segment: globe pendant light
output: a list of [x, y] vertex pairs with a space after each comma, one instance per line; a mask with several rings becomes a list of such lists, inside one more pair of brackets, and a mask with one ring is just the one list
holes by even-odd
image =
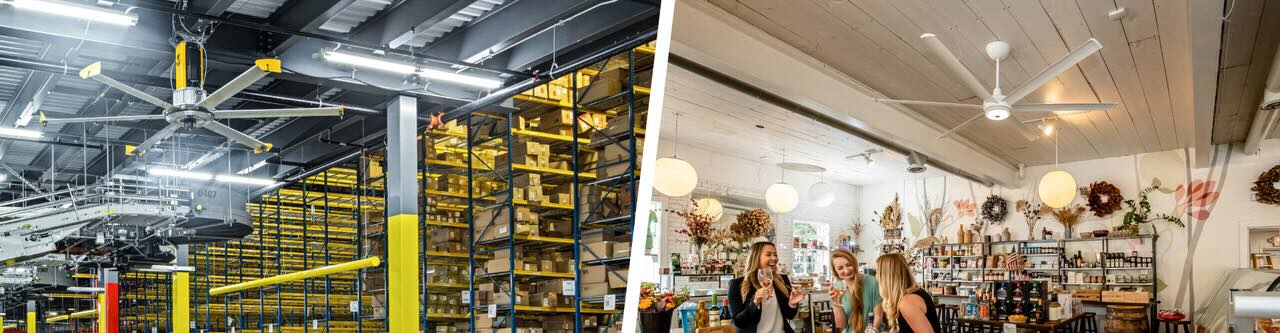
[[698, 180], [697, 172], [691, 164], [677, 157], [678, 153], [678, 131], [679, 113], [676, 113], [673, 141], [673, 157], [659, 158], [654, 165], [658, 176], [654, 181], [653, 188], [663, 194], [668, 196], [677, 197], [690, 194], [696, 187]]
[[812, 204], [817, 207], [826, 207], [831, 205], [835, 199], [835, 194], [832, 186], [824, 181], [820, 181], [812, 185], [808, 190], [809, 198]]
[[780, 182], [772, 185], [768, 188], [765, 194], [766, 204], [768, 208], [776, 213], [786, 213], [795, 209], [798, 204], [798, 193], [792, 185], [784, 182]]
[[710, 217], [714, 221], [720, 220], [724, 212], [722, 204], [720, 201], [714, 198], [703, 198], [695, 200], [698, 207], [695, 213], [701, 215]]
[[659, 176], [654, 183], [654, 189], [665, 195], [674, 197], [683, 196], [690, 194], [696, 186], [698, 180], [698, 176], [696, 171], [691, 164], [683, 160], [673, 157], [661, 158], [656, 161], [656, 171]]
[[[1076, 182], [1073, 176], [1067, 172], [1060, 169], [1049, 172], [1042, 176], [1038, 185], [1038, 195], [1042, 203], [1051, 208], [1063, 208], [1070, 204], [1074, 199], [1077, 193]], [[1055, 168], [1057, 168], [1058, 162], [1058, 141], [1055, 135]]]

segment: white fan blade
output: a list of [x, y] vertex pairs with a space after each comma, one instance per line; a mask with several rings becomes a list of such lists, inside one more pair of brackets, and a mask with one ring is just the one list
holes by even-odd
[[258, 109], [240, 110], [225, 110], [213, 111], [214, 119], [233, 119], [256, 118], [306, 117], [333, 116], [342, 116], [345, 109], [341, 106], [333, 107], [309, 108]]
[[206, 109], [213, 110], [220, 104], [233, 96], [237, 93], [253, 84], [270, 73], [280, 73], [280, 64], [278, 59], [258, 59], [253, 66], [202, 100], [198, 104]]
[[237, 142], [254, 149], [255, 154], [268, 151], [272, 148], [271, 144], [265, 143], [259, 140], [216, 121], [209, 121], [204, 124], [203, 127]]
[[1044, 70], [1015, 89], [1005, 98], [1005, 102], [1012, 104], [1015, 103], [1036, 90], [1086, 58], [1102, 48], [1101, 44], [1095, 39], [1091, 38], [1084, 43]]
[[170, 124], [165, 127], [137, 146], [135, 147], [134, 152], [137, 155], [143, 155], [151, 148], [169, 137], [180, 128], [183, 126], [179, 124]]
[[1109, 111], [1115, 108], [1118, 104], [1110, 103], [1050, 103], [1048, 104], [1021, 104], [1012, 106], [1012, 111], [1017, 112], [1042, 112], [1059, 111], [1063, 112], [1074, 111]]
[[79, 74], [82, 78], [94, 80], [114, 88], [152, 104], [167, 110], [174, 110], [175, 108], [172, 104], [160, 99], [106, 76], [101, 73], [101, 62], [96, 62], [80, 70]]
[[961, 81], [966, 87], [978, 97], [984, 100], [992, 100], [991, 90], [983, 87], [981, 83], [958, 59], [933, 33], [925, 33], [920, 36], [935, 54]]
[[975, 120], [984, 117], [985, 112], [980, 112], [972, 117], [966, 120], [960, 124], [945, 132], [938, 136], [938, 139], [942, 139], [948, 137]]
[[874, 99], [874, 101], [882, 103], [890, 103], [908, 105], [920, 105], [929, 106], [950, 107], [954, 107], [976, 109], [983, 109], [982, 105], [973, 104], [941, 102], [925, 101], [905, 100], [883, 99]]
[[47, 118], [42, 111], [39, 115], [39, 119], [42, 125], [54, 124], [77, 123], [93, 123], [102, 122], [125, 121], [150, 120], [164, 120], [165, 118], [163, 114], [143, 115], [133, 115], [117, 116], [95, 117], [67, 118]]

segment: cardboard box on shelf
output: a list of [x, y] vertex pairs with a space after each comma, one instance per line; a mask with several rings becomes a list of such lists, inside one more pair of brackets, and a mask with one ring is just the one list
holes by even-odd
[[592, 83], [585, 88], [579, 87], [579, 93], [583, 96], [578, 100], [582, 103], [588, 103], [610, 96], [620, 93], [625, 86], [627, 74], [627, 69], [623, 68], [617, 68], [601, 72], [592, 78]]
[[485, 266], [484, 266], [487, 273], [503, 273], [511, 271], [511, 264], [509, 250], [499, 250], [494, 252], [493, 253], [494, 257], [486, 262]]
[[530, 188], [534, 187], [541, 188], [542, 184], [542, 175], [534, 173], [527, 174], [522, 174], [512, 177], [512, 183], [515, 187], [520, 188]]
[[510, 210], [504, 207], [480, 211], [475, 214], [474, 231], [476, 241], [484, 241], [496, 239], [509, 236], [511, 231], [509, 226]]
[[611, 256], [612, 258], [629, 257], [631, 254], [631, 242], [614, 242], [610, 244], [610, 246], [612, 252]]
[[558, 220], [544, 219], [540, 224], [540, 234], [549, 237], [572, 237], [572, 225], [570, 221], [564, 220]]
[[610, 288], [609, 284], [606, 282], [595, 282], [593, 283], [583, 283], [581, 290], [584, 295], [603, 295], [608, 293]]

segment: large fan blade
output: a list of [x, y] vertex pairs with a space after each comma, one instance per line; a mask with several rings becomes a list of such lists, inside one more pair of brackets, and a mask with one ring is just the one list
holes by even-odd
[[1011, 104], [1015, 103], [1036, 90], [1086, 58], [1102, 48], [1101, 44], [1096, 39], [1090, 38], [1090, 39], [1038, 74], [1015, 89], [1006, 97], [1005, 101]]
[[134, 153], [137, 155], [145, 154], [148, 150], [170, 136], [179, 129], [183, 125], [177, 124], [170, 124], [140, 144], [134, 149]]
[[224, 136], [232, 140], [254, 149], [255, 154], [268, 151], [272, 148], [271, 144], [265, 143], [250, 136], [218, 122], [214, 121], [209, 121], [204, 124], [204, 127], [214, 132]]
[[942, 139], [948, 137], [975, 120], [984, 117], [985, 112], [979, 112], [979, 113], [958, 125], [947, 131], [938, 136], [938, 139]]
[[1019, 112], [1038, 112], [1061, 111], [1109, 111], [1115, 108], [1118, 104], [1110, 103], [1050, 103], [1048, 104], [1021, 104], [1012, 106], [1012, 111]]
[[883, 99], [873, 99], [877, 102], [884, 103], [890, 103], [908, 105], [920, 105], [929, 106], [950, 107], [954, 107], [976, 109], [983, 109], [982, 105], [975, 104], [955, 103], [941, 102], [925, 101], [905, 100]]
[[280, 61], [277, 59], [258, 59], [253, 66], [214, 92], [198, 103], [201, 106], [210, 110], [216, 109], [217, 106], [270, 73], [280, 73]]
[[981, 83], [958, 59], [933, 33], [925, 33], [920, 36], [935, 54], [961, 81], [965, 86], [979, 98], [986, 100], [992, 99], [991, 90], [986, 89]]
[[214, 111], [213, 114], [216, 119], [232, 119], [255, 118], [299, 117], [339, 116], [343, 115], [344, 109], [341, 105], [334, 107], [308, 108], [259, 109], [241, 110], [224, 110]]
[[39, 119], [42, 125], [54, 124], [77, 123], [93, 123], [102, 122], [125, 121], [150, 120], [164, 120], [165, 118], [163, 114], [141, 115], [109, 116], [103, 117], [60, 118], [47, 118], [43, 112], [40, 112]]
[[114, 88], [152, 104], [168, 110], [172, 110], [176, 108], [170, 103], [160, 99], [106, 76], [101, 73], [101, 62], [96, 62], [80, 70], [80, 74], [81, 78], [94, 80]]

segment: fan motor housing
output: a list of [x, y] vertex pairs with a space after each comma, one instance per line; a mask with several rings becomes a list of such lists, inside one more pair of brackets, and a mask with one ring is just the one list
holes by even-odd
[[175, 107], [182, 109], [189, 108], [198, 108], [197, 104], [206, 97], [206, 92], [202, 89], [194, 87], [189, 87], [180, 89], [174, 90], [172, 96], [172, 101]]

